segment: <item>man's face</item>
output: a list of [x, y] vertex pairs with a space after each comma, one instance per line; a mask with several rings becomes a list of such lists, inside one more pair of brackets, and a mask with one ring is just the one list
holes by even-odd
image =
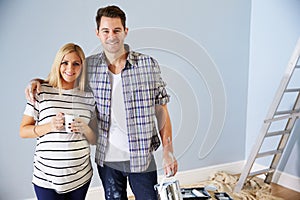
[[110, 53], [113, 54], [117, 54], [121, 52], [119, 51], [123, 51], [124, 45], [124, 40], [127, 35], [128, 29], [123, 27], [122, 23], [120, 18], [111, 18], [103, 16], [101, 19], [100, 25], [98, 30], [96, 30], [96, 34], [97, 36], [100, 40], [105, 51]]

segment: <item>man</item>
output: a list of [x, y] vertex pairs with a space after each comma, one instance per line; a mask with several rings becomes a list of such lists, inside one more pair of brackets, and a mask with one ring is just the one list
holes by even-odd
[[[156, 165], [152, 153], [160, 146], [160, 142], [157, 131], [158, 127], [163, 149], [164, 169], [165, 175], [175, 175], [177, 171], [177, 161], [173, 155], [171, 122], [166, 104], [169, 102], [169, 96], [166, 91], [164, 83], [160, 75], [160, 69], [156, 60], [149, 56], [129, 50], [129, 47], [124, 42], [128, 32], [126, 25], [126, 15], [118, 6], [108, 6], [98, 9], [96, 19], [97, 26], [96, 35], [100, 40], [103, 48], [103, 52], [91, 56], [87, 58], [88, 73], [88, 82], [97, 103], [98, 117], [98, 127], [99, 131], [95, 159], [98, 166], [98, 170], [105, 192], [106, 199], [127, 199], [127, 194], [126, 189], [128, 180], [131, 188], [137, 200], [158, 199], [154, 190], [154, 185], [157, 184], [157, 174]], [[155, 124], [157, 119], [157, 128]]]

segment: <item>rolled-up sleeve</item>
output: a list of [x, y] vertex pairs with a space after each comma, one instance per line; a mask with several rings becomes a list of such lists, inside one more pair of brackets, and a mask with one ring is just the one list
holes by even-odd
[[155, 70], [155, 104], [158, 105], [162, 105], [167, 104], [170, 100], [170, 95], [167, 93], [166, 86], [167, 85], [163, 80], [161, 76], [161, 71], [159, 66], [156, 60], [153, 59], [154, 66], [153, 66]]

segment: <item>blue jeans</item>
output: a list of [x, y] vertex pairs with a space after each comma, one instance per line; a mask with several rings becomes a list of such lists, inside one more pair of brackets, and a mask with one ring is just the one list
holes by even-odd
[[84, 200], [87, 193], [89, 187], [90, 181], [86, 183], [86, 184], [79, 188], [70, 192], [61, 194], [58, 194], [55, 190], [47, 188], [40, 187], [36, 185], [34, 185], [34, 189], [38, 200]]
[[104, 188], [106, 200], [127, 200], [127, 179], [128, 177], [129, 184], [134, 195], [136, 200], [157, 200], [157, 196], [153, 186], [157, 184], [157, 171], [155, 162], [153, 157], [152, 161], [147, 171], [139, 173], [130, 173], [129, 166], [129, 162], [113, 162], [105, 163], [103, 167], [98, 165], [98, 172]]

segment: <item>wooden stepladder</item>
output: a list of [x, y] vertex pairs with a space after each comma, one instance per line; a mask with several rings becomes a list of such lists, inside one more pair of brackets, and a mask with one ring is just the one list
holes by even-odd
[[[271, 183], [275, 171], [279, 163], [281, 157], [291, 135], [296, 121], [300, 115], [300, 77], [295, 82], [294, 80], [297, 74], [300, 74], [300, 63], [299, 59], [300, 53], [300, 38], [299, 38], [294, 51], [291, 57], [285, 72], [266, 117], [263, 123], [258, 137], [256, 143], [255, 143], [240, 177], [234, 189], [234, 192], [240, 192], [248, 178], [265, 174], [265, 183]], [[265, 169], [254, 171], [253, 166], [257, 161], [258, 158], [264, 158], [267, 157], [271, 158], [270, 166]], [[266, 140], [274, 139], [279, 138], [274, 148], [270, 150], [264, 151], [263, 146]], [[289, 101], [289, 108], [287, 109], [281, 105]], [[298, 82], [298, 87], [294, 85]]]

